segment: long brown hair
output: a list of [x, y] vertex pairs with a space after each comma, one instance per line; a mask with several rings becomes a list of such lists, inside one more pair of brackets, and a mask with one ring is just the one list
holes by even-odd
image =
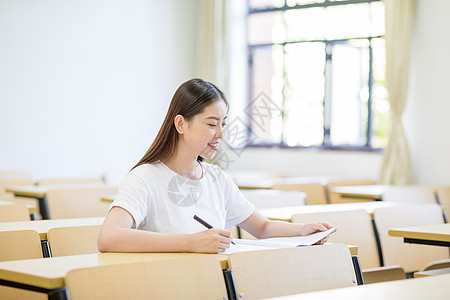
[[[174, 95], [169, 106], [168, 111], [161, 127], [153, 143], [146, 153], [136, 165], [133, 169], [142, 164], [155, 163], [163, 161], [169, 158], [173, 155], [178, 139], [178, 134], [174, 124], [174, 120], [177, 115], [181, 115], [188, 121], [201, 112], [212, 102], [221, 100], [225, 102], [226, 106], [230, 107], [223, 92], [212, 83], [199, 79], [192, 79], [185, 82], [179, 86]], [[200, 161], [203, 159], [199, 156], [197, 159]]]

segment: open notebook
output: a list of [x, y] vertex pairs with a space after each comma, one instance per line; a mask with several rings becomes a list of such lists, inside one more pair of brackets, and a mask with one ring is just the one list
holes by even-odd
[[291, 237], [275, 238], [263, 239], [259, 240], [237, 239], [232, 240], [236, 245], [230, 244], [230, 248], [229, 248], [223, 252], [218, 253], [220, 254], [230, 254], [238, 252], [242, 252], [251, 251], [272, 249], [283, 248], [289, 248], [303, 246], [308, 246], [312, 245], [316, 243], [330, 234], [336, 231], [337, 227], [335, 227], [326, 231], [314, 233], [306, 236]]

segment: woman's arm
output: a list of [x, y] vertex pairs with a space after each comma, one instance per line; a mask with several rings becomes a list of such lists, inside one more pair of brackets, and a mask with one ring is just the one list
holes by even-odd
[[[299, 236], [309, 235], [316, 232], [323, 231], [333, 228], [334, 226], [328, 223], [324, 222], [300, 223], [292, 223], [280, 221], [272, 221], [267, 219], [259, 212], [255, 210], [246, 220], [239, 224], [239, 226], [258, 238], [282, 237]], [[326, 241], [325, 237], [320, 243], [324, 243]]]
[[228, 230], [213, 229], [193, 234], [177, 234], [161, 233], [132, 229], [134, 223], [134, 219], [128, 211], [119, 207], [113, 207], [108, 214], [101, 228], [97, 242], [99, 251], [104, 252], [190, 252], [213, 253], [221, 252], [229, 248], [231, 240], [231, 234]]

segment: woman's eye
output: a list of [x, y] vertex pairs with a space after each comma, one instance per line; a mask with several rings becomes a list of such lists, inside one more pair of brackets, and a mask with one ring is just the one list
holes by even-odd
[[222, 127], [226, 127], [227, 125], [227, 123], [223, 123], [222, 126]]
[[211, 127], [216, 127], [216, 125], [214, 124], [207, 124]]

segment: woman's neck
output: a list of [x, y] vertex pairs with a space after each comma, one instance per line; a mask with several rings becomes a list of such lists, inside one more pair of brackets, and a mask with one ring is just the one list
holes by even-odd
[[195, 180], [201, 179], [203, 176], [202, 168], [199, 162], [195, 159], [188, 159], [179, 155], [175, 153], [172, 157], [162, 162], [169, 168], [176, 173], [181, 175], [187, 178]]

